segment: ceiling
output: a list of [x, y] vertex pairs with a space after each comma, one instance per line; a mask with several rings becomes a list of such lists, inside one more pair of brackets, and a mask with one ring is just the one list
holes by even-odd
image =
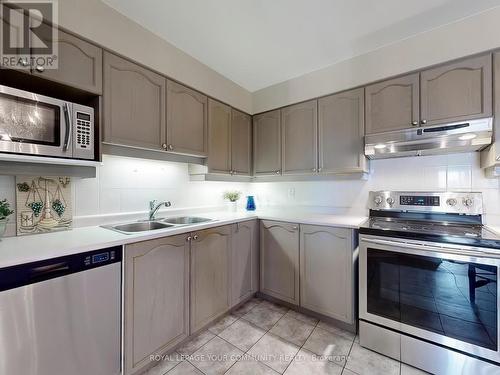
[[107, 4], [208, 66], [251, 92], [336, 63], [440, 26], [500, 5], [499, 0], [294, 0], [102, 0]]

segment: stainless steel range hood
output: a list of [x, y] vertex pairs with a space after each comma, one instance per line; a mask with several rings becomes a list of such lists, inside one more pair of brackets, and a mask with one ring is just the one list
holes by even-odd
[[492, 118], [475, 119], [475, 120], [424, 127], [413, 128], [396, 131], [365, 136], [365, 155], [370, 159], [379, 159], [395, 157], [429, 155], [477, 151], [491, 144], [492, 140]]

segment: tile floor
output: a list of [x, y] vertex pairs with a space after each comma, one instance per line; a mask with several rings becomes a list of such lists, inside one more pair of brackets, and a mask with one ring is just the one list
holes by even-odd
[[281, 374], [290, 375], [313, 374], [352, 375], [418, 375], [424, 372], [361, 347], [355, 335], [324, 322], [270, 302], [254, 298], [223, 318], [169, 355], [156, 366], [143, 375], [220, 374], [238, 375], [245, 374], [254, 375]]

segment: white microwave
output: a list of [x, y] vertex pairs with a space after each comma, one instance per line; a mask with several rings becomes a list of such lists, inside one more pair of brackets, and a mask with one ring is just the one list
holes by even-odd
[[29, 155], [45, 156], [94, 160], [94, 112], [93, 108], [5, 86], [0, 85], [0, 152]]

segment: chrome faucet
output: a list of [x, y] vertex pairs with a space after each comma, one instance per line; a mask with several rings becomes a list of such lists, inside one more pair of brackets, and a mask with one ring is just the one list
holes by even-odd
[[161, 202], [157, 204], [156, 201], [157, 200], [153, 200], [149, 202], [149, 209], [150, 207], [149, 214], [149, 221], [155, 220], [155, 216], [160, 207], [163, 205], [166, 207], [170, 207], [172, 202], [168, 201]]

